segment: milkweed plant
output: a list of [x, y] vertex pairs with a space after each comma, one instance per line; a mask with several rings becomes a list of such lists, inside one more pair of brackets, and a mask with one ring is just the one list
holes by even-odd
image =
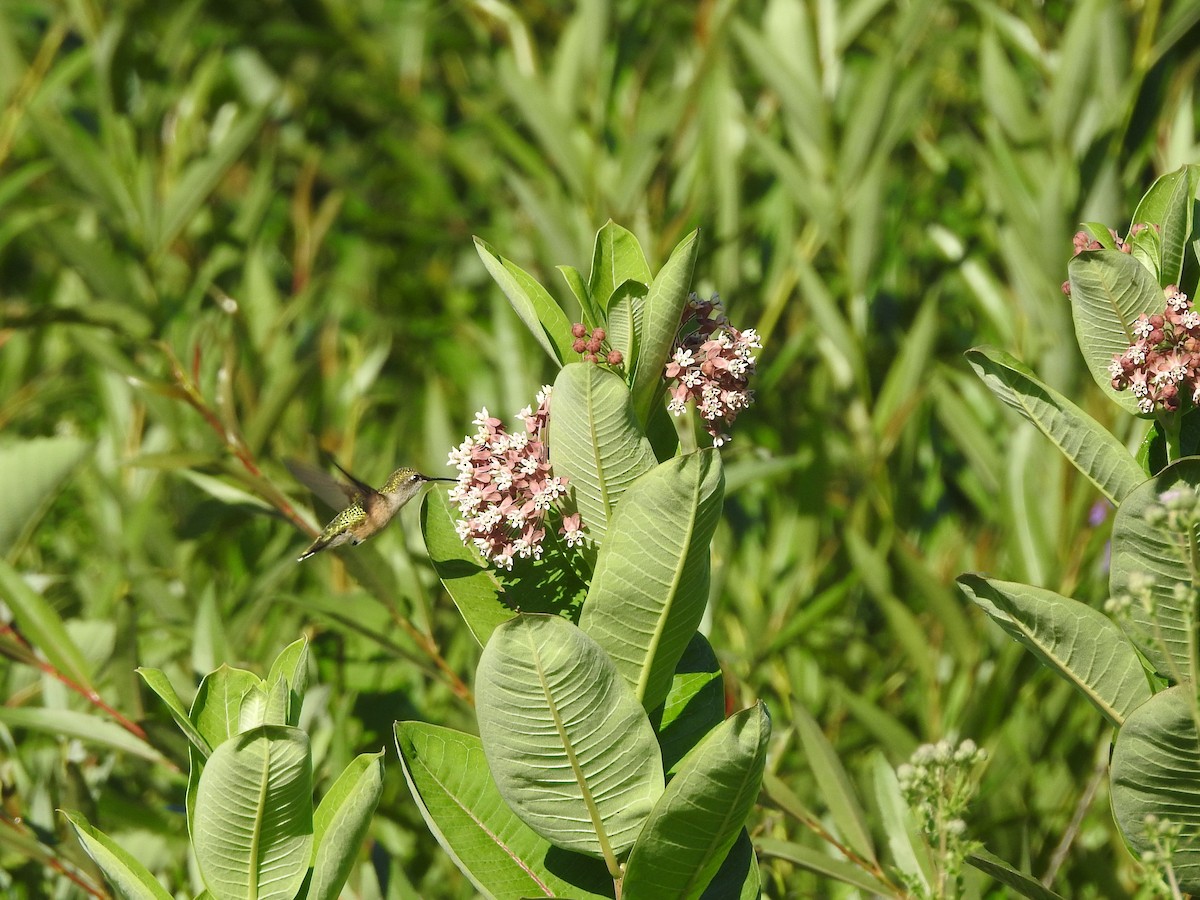
[[698, 628], [710, 594], [709, 544], [722, 511], [724, 484], [720, 452], [739, 413], [750, 405], [758, 335], [732, 326], [717, 295], [703, 300], [689, 289], [699, 247], [697, 232], [686, 236], [655, 275], [634, 235], [610, 221], [597, 234], [590, 275], [560, 267], [582, 319], [574, 322], [540, 282], [478, 239], [478, 254], [557, 371], [529, 406], [509, 421], [481, 408], [471, 433], [448, 456], [459, 475], [452, 491], [427, 494], [420, 517], [432, 565], [483, 650], [474, 681], [479, 737], [416, 720], [396, 723], [395, 734], [405, 776], [426, 824], [467, 878], [487, 897], [751, 897], [759, 895], [759, 870], [745, 825], [762, 783], [771, 720], [761, 702], [728, 717], [717, 656]]
[[1108, 601], [1102, 610], [1043, 588], [970, 574], [959, 577], [961, 589], [1005, 630], [1080, 691], [1115, 728], [1109, 774], [1112, 811], [1123, 838], [1147, 867], [1146, 889], [1158, 896], [1180, 897], [1200, 891], [1200, 458], [1200, 314], [1195, 307], [1199, 254], [1196, 213], [1200, 166], [1190, 165], [1158, 179], [1140, 201], [1125, 236], [1101, 223], [1086, 223], [1076, 237], [1064, 289], [1071, 305], [1075, 335], [1089, 371], [1104, 393], [1126, 412], [1148, 422], [1136, 455], [1094, 419], [1008, 354], [992, 348], [976, 348], [966, 354], [972, 367], [994, 393], [1048, 436], [1114, 507]]

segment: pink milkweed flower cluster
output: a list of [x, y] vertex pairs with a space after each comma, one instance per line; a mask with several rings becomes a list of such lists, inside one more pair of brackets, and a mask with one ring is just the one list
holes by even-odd
[[1131, 329], [1136, 339], [1123, 354], [1115, 354], [1109, 369], [1113, 389], [1119, 391], [1130, 390], [1137, 399], [1138, 409], [1146, 415], [1159, 408], [1172, 412], [1179, 408], [1181, 395], [1190, 396], [1193, 405], [1200, 405], [1200, 313], [1192, 308], [1187, 296], [1172, 285], [1165, 288], [1166, 304], [1163, 313], [1151, 315], [1142, 314], [1132, 324]]
[[[460, 517], [455, 528], [463, 544], [475, 546], [485, 558], [497, 566], [511, 571], [515, 558], [541, 558], [547, 513], [559, 506], [568, 489], [566, 478], [552, 476], [547, 445], [542, 439], [548, 422], [551, 387], [545, 385], [537, 396], [538, 408], [526, 407], [517, 416], [523, 420], [524, 430], [510, 434], [500, 420], [489, 415], [485, 406], [472, 420], [478, 431], [449, 453], [449, 463], [458, 469], [457, 485], [449, 492], [450, 501], [457, 504]], [[581, 543], [585, 536], [579, 514], [564, 517], [559, 532], [571, 548]]]
[[702, 300], [693, 292], [689, 298], [671, 359], [664, 368], [664, 379], [676, 382], [670, 389], [669, 411], [676, 416], [684, 413], [688, 399], [693, 400], [716, 447], [724, 445], [731, 439], [721, 428], [732, 424], [738, 413], [753, 402], [754, 392], [748, 389], [748, 379], [755, 372], [756, 357], [750, 352], [763, 346], [755, 329], [741, 331], [733, 327], [725, 315], [719, 295], [714, 293], [709, 300]]
[[[573, 323], [571, 332], [574, 339], [572, 347], [574, 352], [582, 354], [582, 362], [597, 363], [601, 358], [601, 351], [607, 334], [603, 328], [595, 328], [589, 333], [583, 323]], [[619, 350], [610, 349], [602, 356], [610, 366], [617, 367], [623, 364], [623, 355]]]

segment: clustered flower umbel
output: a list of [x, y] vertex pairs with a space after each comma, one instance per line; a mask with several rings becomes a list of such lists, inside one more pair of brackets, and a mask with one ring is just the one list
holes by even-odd
[[747, 388], [749, 376], [754, 373], [756, 360], [750, 350], [762, 348], [760, 338], [754, 329], [740, 331], [732, 326], [726, 317], [718, 294], [714, 292], [709, 300], [702, 300], [693, 291], [686, 306], [671, 360], [665, 365], [664, 378], [677, 383], [670, 389], [669, 411], [677, 416], [684, 412], [689, 398], [694, 401], [715, 446], [719, 447], [731, 440], [721, 427], [730, 425], [739, 413], [753, 402], [754, 393]]
[[[473, 544], [487, 559], [500, 568], [511, 570], [516, 558], [541, 558], [547, 513], [559, 507], [568, 490], [567, 478], [552, 476], [547, 446], [542, 438], [549, 416], [550, 386], [544, 386], [537, 395], [538, 409], [527, 407], [517, 415], [524, 421], [524, 431], [509, 434], [499, 419], [490, 416], [485, 406], [473, 419], [478, 431], [449, 453], [449, 464], [455, 466], [459, 473], [456, 486], [449, 493], [450, 500], [458, 505], [460, 516], [455, 528], [463, 544]], [[571, 548], [582, 542], [585, 536], [578, 513], [563, 517], [559, 533]]]
[[[595, 328], [589, 334], [584, 323], [573, 323], [571, 331], [573, 338], [573, 351], [582, 354], [581, 361], [595, 363], [599, 361], [603, 343], [607, 335], [603, 328]], [[619, 366], [623, 364], [623, 355], [619, 350], [611, 349], [604, 356], [605, 361], [611, 366]]]
[[1141, 314], [1131, 325], [1135, 340], [1124, 353], [1115, 355], [1109, 369], [1113, 390], [1130, 390], [1137, 399], [1138, 408], [1143, 413], [1152, 413], [1158, 408], [1172, 412], [1179, 408], [1181, 393], [1186, 392], [1194, 405], [1200, 405], [1200, 312], [1193, 310], [1187, 296], [1174, 285], [1165, 288], [1166, 304], [1163, 313], [1151, 315]]

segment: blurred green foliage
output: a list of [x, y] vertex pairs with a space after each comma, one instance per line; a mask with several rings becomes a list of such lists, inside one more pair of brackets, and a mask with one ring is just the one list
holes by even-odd
[[[702, 228], [697, 290], [720, 290], [733, 323], [762, 333], [757, 404], [740, 419], [728, 460], [729, 502], [715, 545], [711, 636], [741, 706], [762, 696], [776, 719], [770, 767], [819, 816], [823, 803], [797, 735], [793, 709], [813, 714], [853, 775], [864, 777], [869, 750], [898, 763], [921, 741], [972, 736], [993, 757], [970, 826], [987, 848], [1077, 898], [1127, 894], [1132, 862], [1115, 834], [1101, 780], [1110, 736], [1094, 714], [951, 590], [957, 572], [987, 569], [1094, 602], [1103, 599], [1106, 527], [1088, 521], [1097, 492], [988, 396], [960, 357], [966, 347], [991, 342], [1012, 352], [1132, 443], [1140, 434], [1091, 387], [1074, 346], [1061, 283], [1076, 221], [1124, 222], [1153, 175], [1198, 159], [1196, 3], [822, 2], [505, 4], [499, 0], [308, 0], [274, 3], [11, 0], [0, 12], [0, 452], [56, 435], [55, 451], [0, 472], [0, 486], [43, 484], [2, 553], [32, 591], [21, 608], [64, 622], [105, 707], [46, 672], [31, 632], [0, 631], [3, 710], [48, 710], [43, 718], [0, 717], [0, 889], [15, 897], [67, 896], [103, 887], [53, 809], [79, 809], [173, 885], [188, 886], [180, 771], [135, 760], [99, 729], [66, 730], [68, 712], [111, 726], [108, 707], [145, 726], [151, 742], [185, 769], [184, 747], [133, 673], [138, 664], [163, 669], [186, 698], [201, 674], [226, 661], [260, 669], [303, 630], [321, 667], [309, 710], [319, 786], [361, 751], [384, 746], [399, 717], [473, 729], [469, 684], [479, 651], [423, 560], [415, 512], [340, 562], [294, 563], [315, 518], [281, 461], [332, 454], [370, 481], [405, 463], [436, 472], [481, 405], [506, 418], [528, 403], [550, 371], [479, 264], [469, 236], [478, 234], [568, 298], [554, 265], [588, 266], [593, 233], [610, 216], [637, 233], [655, 269], [688, 229]], [[393, 763], [372, 832], [373, 851], [350, 881], [359, 896], [464, 897], [473, 893], [422, 826]], [[839, 889], [778, 859], [763, 858], [767, 894], [838, 896]], [[766, 804], [754, 828], [758, 838], [817, 839]]]

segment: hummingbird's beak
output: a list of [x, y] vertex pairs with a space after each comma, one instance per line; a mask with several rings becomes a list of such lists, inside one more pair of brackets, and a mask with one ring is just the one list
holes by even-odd
[[426, 476], [426, 481], [431, 481], [452, 482], [457, 483], [457, 478], [452, 478], [442, 477]]

